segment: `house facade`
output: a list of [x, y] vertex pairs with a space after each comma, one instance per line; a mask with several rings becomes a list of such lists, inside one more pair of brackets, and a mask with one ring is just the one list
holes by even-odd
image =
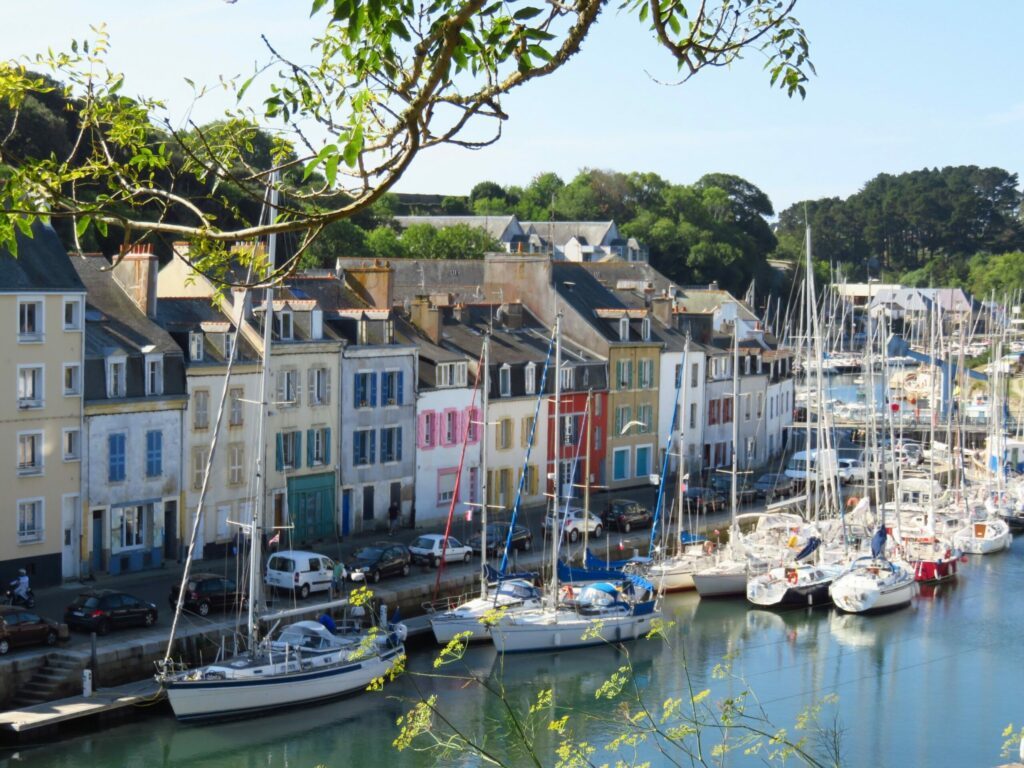
[[85, 288], [51, 227], [35, 224], [32, 239], [18, 235], [18, 256], [0, 250], [0, 317], [7, 318], [0, 336], [0, 362], [7, 380], [0, 397], [0, 489], [6, 501], [0, 514], [4, 533], [0, 538], [0, 570], [11, 575], [25, 567], [34, 585], [43, 586], [78, 577], [83, 547], [81, 480], [83, 445], [83, 363], [85, 328]]

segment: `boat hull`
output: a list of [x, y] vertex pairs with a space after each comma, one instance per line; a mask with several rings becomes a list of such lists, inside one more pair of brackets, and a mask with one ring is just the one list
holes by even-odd
[[760, 607], [769, 608], [800, 607], [811, 607], [831, 604], [829, 590], [831, 580], [808, 584], [791, 585], [775, 589], [765, 588], [758, 588], [760, 584], [748, 583], [746, 592], [748, 601]]
[[745, 570], [732, 572], [698, 572], [693, 575], [693, 580], [696, 591], [703, 598], [732, 597], [745, 597], [747, 584], [747, 575]]
[[876, 613], [899, 609], [910, 604], [915, 591], [915, 582], [909, 576], [904, 580], [891, 586], [879, 587], [860, 576], [850, 580], [841, 578], [834, 582], [831, 591], [831, 599], [836, 608], [847, 613]]
[[1012, 535], [1008, 530], [1000, 535], [983, 538], [972, 536], [958, 536], [954, 538], [955, 545], [963, 552], [967, 554], [992, 554], [1009, 548], [1012, 542]]
[[490, 632], [488, 627], [480, 622], [481, 616], [455, 616], [443, 615], [431, 619], [431, 625], [437, 644], [446, 645], [454, 639], [459, 633], [469, 633], [466, 638], [467, 642], [485, 642], [490, 639]]
[[651, 629], [652, 621], [661, 617], [661, 611], [657, 609], [641, 615], [632, 614], [617, 616], [605, 616], [596, 621], [572, 615], [554, 616], [549, 612], [503, 620], [491, 630], [491, 637], [499, 653], [510, 653], [563, 650], [635, 640], [648, 633]]
[[922, 583], [935, 583], [957, 578], [959, 557], [951, 557], [934, 561], [928, 560], [911, 561], [909, 564], [913, 571], [915, 581]]
[[171, 680], [164, 683], [170, 704], [177, 719], [188, 722], [227, 719], [247, 716], [262, 712], [317, 702], [361, 692], [374, 680], [387, 674], [404, 653], [404, 647], [398, 647], [385, 654], [327, 668], [274, 676], [269, 678]]

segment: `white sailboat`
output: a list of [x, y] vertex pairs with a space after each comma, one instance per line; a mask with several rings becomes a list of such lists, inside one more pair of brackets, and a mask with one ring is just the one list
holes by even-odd
[[[558, 600], [558, 545], [564, 538], [556, 534], [552, 538], [551, 584], [544, 608], [506, 614], [491, 628], [491, 637], [499, 653], [557, 650], [591, 646], [636, 639], [649, 632], [653, 621], [662, 615], [653, 585], [638, 576], [628, 576], [622, 583], [596, 582], [583, 587], [570, 599]], [[561, 317], [559, 313], [555, 325], [555, 371], [561, 371], [561, 348], [560, 337]], [[560, 425], [561, 376], [555, 376], [554, 424]], [[557, 510], [559, 499], [559, 460], [554, 461], [554, 503]]]
[[[243, 717], [270, 710], [319, 701], [365, 690], [372, 681], [387, 675], [404, 655], [405, 626], [388, 624], [382, 615], [382, 628], [363, 629], [355, 623], [346, 622], [340, 630], [333, 622], [299, 621], [287, 625], [278, 633], [261, 631], [261, 622], [276, 622], [316, 610], [344, 606], [346, 601], [289, 610], [270, 616], [258, 616], [262, 604], [260, 571], [264, 508], [266, 503], [265, 470], [266, 465], [265, 430], [269, 401], [273, 298], [273, 287], [266, 287], [263, 338], [264, 363], [261, 386], [256, 501], [251, 519], [240, 526], [250, 539], [251, 553], [247, 608], [247, 641], [245, 650], [230, 656], [225, 653], [212, 663], [193, 669], [176, 669], [171, 659], [175, 631], [195, 546], [195, 530], [191, 541], [171, 637], [158, 680], [166, 691], [174, 714], [182, 722]], [[208, 465], [196, 521], [198, 526], [210, 473]], [[275, 264], [275, 241], [272, 236], [268, 249], [270, 268]], [[276, 189], [271, 188], [270, 211], [277, 210]]]
[[870, 556], [856, 559], [831, 585], [829, 593], [834, 605], [841, 610], [850, 613], [865, 613], [891, 610], [909, 605], [915, 591], [915, 578], [912, 572], [885, 557], [886, 528], [883, 517], [882, 524], [872, 540], [872, 551]]

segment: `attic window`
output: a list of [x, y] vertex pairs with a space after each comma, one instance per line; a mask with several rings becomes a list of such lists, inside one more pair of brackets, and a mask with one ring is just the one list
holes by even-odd
[[293, 320], [292, 311], [284, 310], [273, 316], [273, 329], [274, 337], [280, 340], [293, 340]]
[[649, 317], [644, 317], [642, 321], [642, 339], [645, 341], [650, 341], [651, 333], [651, 321]]
[[619, 335], [620, 341], [629, 341], [629, 320], [626, 316], [619, 319]]
[[502, 397], [507, 397], [511, 395], [511, 372], [509, 364], [504, 364], [499, 371], [499, 392]]
[[189, 332], [189, 357], [192, 362], [201, 362], [204, 358], [204, 334], [201, 332]]
[[535, 394], [536, 376], [536, 368], [535, 363], [531, 362], [526, 365], [524, 372], [525, 379], [524, 384], [524, 389], [526, 395]]

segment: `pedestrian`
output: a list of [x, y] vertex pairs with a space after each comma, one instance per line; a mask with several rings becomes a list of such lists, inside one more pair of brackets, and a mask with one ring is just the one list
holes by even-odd
[[411, 504], [409, 520], [409, 525], [410, 529], [415, 529], [415, 523], [416, 511], [415, 500], [413, 500]]
[[336, 562], [333, 569], [332, 588], [335, 597], [342, 593], [346, 571], [344, 565], [340, 562]]
[[388, 509], [389, 523], [390, 527], [389, 531], [389, 535], [393, 536], [398, 529], [400, 521], [400, 510], [398, 505], [396, 502], [392, 502]]

